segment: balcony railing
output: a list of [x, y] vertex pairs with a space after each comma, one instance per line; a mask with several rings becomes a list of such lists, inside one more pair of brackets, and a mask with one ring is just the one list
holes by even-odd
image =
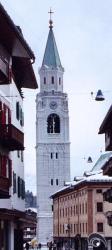
[[8, 62], [7, 62], [2, 58], [0, 56], [0, 84], [7, 84], [9, 80], [9, 67]]
[[1, 176], [0, 177], [0, 198], [8, 198], [9, 196], [9, 179], [5, 177]]
[[7, 125], [3, 124], [0, 124], [0, 143], [4, 146], [8, 148], [8, 149], [12, 151], [15, 150], [24, 150], [24, 136], [23, 132], [22, 132], [13, 125], [11, 124]]

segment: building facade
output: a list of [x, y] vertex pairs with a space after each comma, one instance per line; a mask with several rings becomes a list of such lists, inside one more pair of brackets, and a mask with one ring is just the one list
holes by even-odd
[[24, 134], [23, 129], [24, 123], [23, 102], [23, 98], [22, 87], [27, 88], [37, 88], [37, 84], [33, 70], [32, 65], [33, 60], [34, 61], [35, 57], [24, 38], [20, 28], [15, 25], [1, 4], [0, 5], [0, 73], [0, 250], [23, 250], [23, 229], [25, 221], [34, 223], [34, 219], [29, 215], [25, 213], [25, 192], [24, 169]]
[[42, 64], [41, 68], [39, 69], [40, 81], [40, 91], [37, 95], [36, 102], [36, 152], [37, 178], [37, 193], [38, 215], [38, 223], [37, 232], [38, 242], [42, 243], [46, 243], [52, 240], [53, 234], [52, 202], [50, 195], [56, 191], [64, 186], [65, 182], [70, 180], [70, 153], [69, 130], [68, 100], [67, 94], [63, 92], [63, 76], [64, 70], [61, 64], [60, 58], [58, 52], [53, 31], [53, 24], [51, 19], [49, 25], [50, 30], [49, 31], [46, 47]]
[[[88, 240], [91, 235], [98, 235], [99, 238], [103, 239], [105, 243], [108, 250], [112, 249], [112, 241], [111, 228], [108, 224], [106, 216], [106, 211], [112, 208], [112, 204], [107, 204], [109, 203], [103, 201], [103, 192], [107, 190], [108, 188], [112, 186], [112, 178], [107, 176], [103, 176], [102, 174], [98, 174], [88, 177], [84, 177], [78, 181], [73, 182], [69, 186], [64, 188], [56, 193], [52, 196], [53, 200], [53, 206], [54, 210], [53, 215], [53, 236], [58, 248], [60, 249], [65, 248], [63, 249], [68, 249], [72, 248], [76, 250], [85, 250], [89, 249], [88, 246]], [[105, 248], [105, 246], [101, 240], [99, 247], [96, 248], [100, 250]], [[91, 249], [97, 249], [91, 247]]]

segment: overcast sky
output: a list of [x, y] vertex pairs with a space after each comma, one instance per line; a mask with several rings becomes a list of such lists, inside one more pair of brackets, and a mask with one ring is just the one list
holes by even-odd
[[[112, 0], [68, 0], [40, 0], [42, 1], [34, 0], [2, 0], [1, 2], [13, 20], [15, 24], [21, 27], [25, 38], [34, 52], [36, 57], [36, 62], [34, 68], [39, 85], [38, 69], [41, 65], [49, 30], [48, 26], [49, 16], [48, 12], [51, 7], [54, 12], [53, 16], [54, 28], [54, 33], [61, 61], [62, 64], [65, 70], [64, 77], [64, 92], [68, 92], [69, 102], [70, 130], [71, 154], [71, 177], [82, 174], [86, 170], [90, 170], [93, 165], [104, 150], [104, 135], [98, 135], [98, 130], [111, 104], [112, 96]], [[40, 90], [25, 90], [24, 108], [25, 112], [25, 145], [26, 149], [25, 156], [25, 170], [27, 189], [29, 184], [29, 189], [35, 191], [35, 146], [36, 142], [35, 137], [35, 118], [36, 116], [35, 103], [36, 93]], [[104, 102], [96, 102], [94, 99], [98, 89], [102, 89], [106, 99]], [[87, 164], [87, 159], [89, 155], [93, 158], [93, 164]], [[91, 95], [91, 90], [94, 94], [92, 99]]]

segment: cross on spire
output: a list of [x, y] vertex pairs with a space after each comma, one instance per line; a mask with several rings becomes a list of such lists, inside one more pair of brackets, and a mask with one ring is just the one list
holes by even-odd
[[51, 9], [50, 7], [50, 11], [48, 13], [50, 14], [49, 27], [52, 28], [53, 26], [53, 22], [51, 18], [53, 13], [54, 13]]

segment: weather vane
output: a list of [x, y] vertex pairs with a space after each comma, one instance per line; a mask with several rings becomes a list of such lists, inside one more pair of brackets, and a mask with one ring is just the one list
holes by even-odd
[[51, 9], [50, 7], [50, 11], [48, 13], [50, 14], [49, 27], [52, 28], [53, 26], [53, 22], [51, 18], [53, 13], [54, 13]]

